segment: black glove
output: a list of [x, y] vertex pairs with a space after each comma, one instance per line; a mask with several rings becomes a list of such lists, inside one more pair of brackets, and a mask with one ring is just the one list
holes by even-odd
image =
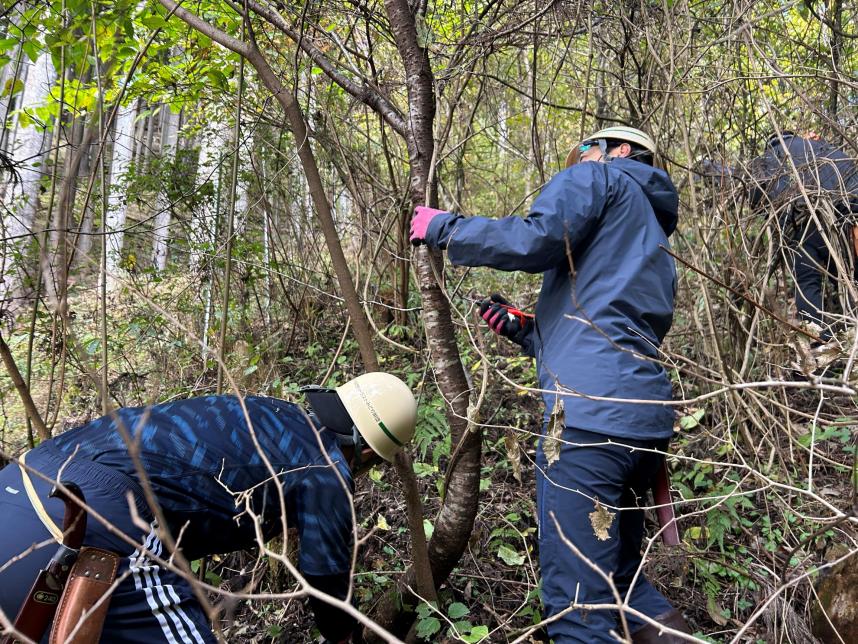
[[498, 294], [492, 294], [489, 298], [481, 301], [479, 310], [481, 316], [487, 323], [492, 331], [511, 340], [523, 347], [525, 339], [533, 330], [534, 316], [523, 312], [510, 305], [504, 297]]

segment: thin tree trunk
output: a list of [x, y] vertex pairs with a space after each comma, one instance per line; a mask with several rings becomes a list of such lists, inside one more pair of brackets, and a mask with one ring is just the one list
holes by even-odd
[[[455, 340], [449, 303], [435, 277], [443, 274], [442, 255], [438, 252], [431, 252], [424, 246], [416, 250], [418, 278], [423, 302], [426, 333], [437, 382], [442, 395], [452, 405], [446, 411], [451, 430], [452, 446], [459, 446], [459, 457], [450, 476], [444, 504], [435, 521], [433, 537], [428, 545], [432, 572], [436, 587], [446, 579], [466, 548], [478, 507], [481, 436], [479, 431], [467, 432], [469, 389]], [[418, 44], [416, 21], [406, 0], [384, 0], [389, 22], [405, 69], [409, 104], [409, 134], [407, 142], [410, 165], [410, 192], [413, 205], [437, 205], [437, 192], [435, 184], [429, 184], [434, 147], [433, 127], [435, 114], [434, 79], [426, 50]], [[393, 597], [380, 603], [374, 617], [382, 624], [390, 624], [401, 611], [400, 603]], [[401, 590], [413, 580], [415, 573], [410, 569], [399, 586]]]
[[[75, 119], [72, 142], [67, 152], [64, 167], [64, 176], [60, 194], [59, 208], [63, 210], [65, 219], [71, 222], [74, 218], [74, 207], [79, 181], [90, 171], [88, 162], [91, 144], [97, 129], [87, 122], [86, 116]], [[81, 216], [80, 222], [77, 227], [71, 262], [76, 266], [82, 266], [92, 246], [92, 220], [91, 209], [88, 208]]]
[[[58, 102], [61, 107], [57, 120], [53, 156], [51, 163], [52, 169], [46, 215], [45, 219], [52, 229], [49, 235], [44, 235], [44, 239], [50, 239], [50, 244], [43, 244], [41, 250], [43, 266], [43, 280], [47, 287], [48, 299], [54, 310], [64, 321], [67, 314], [67, 302], [68, 280], [67, 259], [69, 255], [68, 240], [69, 220], [64, 209], [58, 208], [54, 211], [58, 173], [60, 168], [59, 153], [61, 146], [69, 143], [68, 131], [65, 127], [65, 82], [67, 75], [65, 59], [65, 47], [61, 47], [59, 77], [60, 82]], [[59, 139], [65, 133], [67, 138], [64, 142]]]
[[[272, 280], [271, 271], [272, 267], [271, 230], [272, 224], [276, 225], [276, 215], [274, 201], [263, 198], [263, 255], [264, 277], [265, 282], [262, 303], [263, 314], [266, 324], [271, 324], [271, 313], [270, 306], [272, 298]], [[263, 196], [268, 188], [268, 182], [266, 172], [266, 162], [263, 158], [259, 165], [261, 176], [261, 189]]]
[[[0, 303], [18, 291], [22, 283], [22, 271], [26, 262], [26, 251], [32, 241], [33, 225], [38, 204], [40, 182], [46, 171], [47, 154], [52, 136], [46, 128], [34, 123], [20, 130], [10, 149], [11, 154], [20, 164], [20, 185], [6, 193], [6, 210], [3, 217], [3, 237], [5, 241], [2, 259], [2, 272], [3, 282], [0, 286]], [[38, 58], [28, 73], [21, 104], [26, 109], [38, 107], [45, 102], [56, 79], [56, 72], [49, 54], [45, 53]]]
[[330, 207], [313, 153], [309, 144], [307, 128], [302, 114], [294, 97], [276, 76], [259, 51], [254, 47], [248, 53], [248, 61], [254, 65], [267, 88], [272, 92], [286, 113], [308, 184], [309, 190], [315, 209], [349, 313], [364, 365], [365, 371], [378, 371], [378, 365], [372, 341], [372, 335], [367, 321], [337, 234]]
[[[243, 235], [245, 231], [249, 215], [249, 209], [248, 186], [246, 181], [239, 172], [236, 179], [235, 222], [235, 235]], [[241, 152], [239, 152], [239, 163], [240, 157]]]
[[[221, 394], [223, 389], [224, 369], [226, 350], [226, 338], [229, 313], [231, 275], [232, 271], [232, 257], [234, 226], [236, 214], [236, 199], [240, 154], [241, 128], [245, 72], [244, 67], [245, 60], [242, 56], [239, 60], [239, 75], [234, 127], [233, 132], [233, 152], [230, 183], [230, 189], [226, 211], [226, 232], [224, 280], [221, 321], [218, 350], [217, 393]], [[244, 33], [244, 25], [241, 32]]]
[[147, 106], [143, 99], [136, 99], [136, 107], [138, 118], [135, 128], [134, 135], [134, 149], [132, 159], [132, 164], [139, 167], [145, 159], [147, 128], [149, 121], [149, 116], [138, 117], [147, 110]]
[[25, 382], [19, 370], [9, 347], [0, 333], [0, 356], [13, 383], [21, 399], [25, 410], [29, 419], [35, 427], [41, 440], [49, 440], [51, 436], [32, 398], [30, 391]]
[[831, 119], [836, 121], [839, 104], [839, 85], [840, 65], [843, 48], [843, 4], [842, 0], [832, 0], [831, 21], [830, 27], [831, 35], [831, 64], [832, 70], [830, 84], [828, 112]]
[[[198, 271], [205, 260], [206, 255], [211, 253], [213, 249], [215, 223], [218, 213], [208, 202], [200, 205], [200, 211], [194, 213], [191, 224], [189, 258], [189, 266], [192, 271]], [[219, 171], [220, 155], [226, 142], [225, 131], [225, 125], [215, 122], [209, 130], [203, 133], [198, 165], [196, 183], [199, 187], [211, 181], [214, 188], [214, 194], [217, 195], [219, 188]]]
[[[10, 152], [9, 135], [13, 128], [10, 118], [16, 102], [12, 90], [18, 80], [24, 81], [27, 69], [23, 63], [24, 55], [21, 45], [17, 43], [11, 53], [9, 63], [4, 67], [0, 76], [0, 152]], [[19, 27], [22, 16], [21, 11], [16, 11], [9, 22], [9, 26]], [[9, 31], [8, 26], [4, 31], [4, 35], [8, 35]], [[5, 93], [8, 86], [9, 94]]]
[[120, 265], [127, 211], [126, 186], [127, 173], [130, 166], [134, 148], [135, 119], [137, 114], [136, 101], [132, 101], [127, 107], [120, 108], [115, 127], [115, 133], [111, 166], [105, 230], [107, 237], [107, 252], [105, 272], [106, 288], [110, 292], [119, 284], [121, 273]]
[[145, 144], [141, 152], [141, 158], [140, 160], [141, 166], [145, 165], [144, 161], [151, 161], [153, 150], [156, 125], [155, 115], [151, 113], [151, 105], [150, 108], [150, 113], [147, 117], [147, 131]]
[[[208, 354], [208, 341], [209, 327], [211, 323], [211, 319], [214, 314], [214, 276], [212, 271], [209, 271], [205, 280], [205, 311], [202, 332], [201, 331], [202, 345], [202, 349], [201, 356], [203, 364], [207, 366]], [[213, 242], [212, 247], [215, 248], [220, 235], [220, 217], [218, 216], [221, 211], [222, 194], [224, 183], [221, 179], [221, 174], [223, 170], [222, 155], [218, 160], [216, 168], [216, 190], [214, 208], [215, 218], [214, 216], [212, 238]]]
[[[166, 189], [162, 187], [157, 198], [157, 210], [154, 221], [153, 240], [153, 264], [157, 271], [162, 271], [166, 268], [168, 249], [169, 231], [171, 222], [172, 208]], [[163, 108], [164, 112], [161, 136], [161, 158], [168, 164], [175, 163], [178, 139], [179, 115], [172, 112], [166, 104]]]

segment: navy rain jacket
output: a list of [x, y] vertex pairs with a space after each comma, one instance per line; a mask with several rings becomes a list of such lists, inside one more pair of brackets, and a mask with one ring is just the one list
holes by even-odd
[[[672, 324], [676, 279], [674, 260], [663, 248], [677, 224], [678, 194], [666, 172], [630, 159], [616, 158], [606, 163], [584, 161], [558, 173], [544, 188], [525, 219], [514, 216], [499, 219], [443, 214], [432, 219], [425, 238], [428, 246], [445, 249], [452, 264], [544, 274], [536, 312], [535, 330], [525, 343], [525, 351], [537, 359], [540, 387], [560, 394], [566, 425], [615, 437], [646, 439], [671, 437], [675, 414], [671, 406], [595, 400], [591, 397], [665, 401], [671, 400], [671, 383], [663, 367], [656, 360], [659, 346]], [[546, 422], [555, 408], [557, 393], [545, 393]]]
[[807, 191], [812, 205], [821, 196], [825, 196], [833, 202], [841, 214], [845, 216], [849, 211], [858, 212], [858, 164], [842, 150], [823, 140], [813, 140], [785, 133], [782, 146], [780, 140], [773, 141], [767, 146], [764, 154], [751, 162], [752, 176], [760, 183], [752, 188], [750, 197], [751, 205], [756, 207], [767, 199], [777, 206], [786, 203], [803, 208], [806, 204], [801, 190]]

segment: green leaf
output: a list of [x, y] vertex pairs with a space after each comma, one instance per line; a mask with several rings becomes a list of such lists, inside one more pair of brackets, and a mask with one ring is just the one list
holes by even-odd
[[448, 616], [452, 619], [458, 619], [468, 614], [470, 609], [462, 603], [458, 602], [454, 602], [449, 606], [448, 611]]
[[41, 53], [40, 47], [36, 42], [29, 40], [22, 42], [22, 48], [24, 52], [30, 60], [31, 62], [35, 62], [38, 58]]
[[24, 82], [20, 79], [9, 79], [3, 87], [2, 96], [12, 96], [24, 90]]
[[159, 15], [149, 15], [141, 18], [141, 22], [146, 26], [153, 30], [161, 28], [166, 26], [167, 24], [166, 20]]
[[434, 526], [430, 520], [424, 519], [423, 523], [425, 536], [426, 539], [429, 540], [431, 539], [434, 532]]
[[431, 604], [424, 602], [419, 605], [418, 606], [416, 611], [419, 618], [422, 619], [427, 619], [433, 614], [434, 602]]
[[429, 617], [418, 621], [416, 632], [417, 636], [422, 639], [429, 639], [441, 629], [441, 622], [435, 617]]
[[488, 637], [489, 633], [489, 628], [485, 625], [481, 625], [473, 627], [469, 634], [461, 636], [462, 640], [470, 644], [474, 644]]
[[206, 71], [206, 75], [209, 79], [215, 86], [221, 89], [226, 89], [228, 86], [228, 80], [224, 73], [219, 70], [215, 69], [210, 69]]
[[681, 428], [687, 430], [698, 426], [705, 413], [705, 409], [698, 409], [689, 414], [681, 417], [679, 423]]
[[452, 623], [452, 627], [450, 631], [448, 631], [451, 635], [455, 633], [457, 637], [461, 634], [465, 634], [470, 632], [473, 628], [473, 624], [468, 620], [460, 620]]
[[419, 461], [415, 461], [413, 465], [414, 472], [417, 477], [424, 477], [438, 472], [438, 467], [436, 466]]
[[505, 544], [501, 544], [497, 553], [498, 557], [504, 561], [507, 565], [514, 566], [519, 566], [523, 564], [525, 560], [525, 556]]

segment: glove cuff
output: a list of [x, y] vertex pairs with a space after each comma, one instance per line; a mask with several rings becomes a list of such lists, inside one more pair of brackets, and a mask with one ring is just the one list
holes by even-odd
[[513, 342], [520, 346], [524, 347], [526, 341], [533, 329], [533, 319], [527, 319], [526, 323], [514, 334], [507, 336]]

